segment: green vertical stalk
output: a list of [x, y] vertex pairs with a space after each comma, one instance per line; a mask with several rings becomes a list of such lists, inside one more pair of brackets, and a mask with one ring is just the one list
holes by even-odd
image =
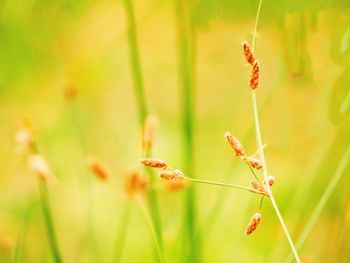
[[24, 216], [22, 220], [23, 220], [23, 222], [22, 227], [17, 239], [16, 246], [13, 256], [12, 262], [14, 263], [18, 263], [22, 261], [24, 247], [26, 239], [28, 227], [28, 223], [32, 204], [29, 204]]
[[[127, 17], [128, 29], [128, 40], [129, 52], [132, 70], [136, 100], [137, 106], [140, 129], [142, 132], [148, 112], [145, 95], [142, 74], [139, 51], [137, 43], [136, 25], [134, 13], [132, 0], [124, 0], [124, 4], [126, 12]], [[151, 186], [148, 194], [148, 204], [152, 221], [157, 239], [158, 245], [162, 254], [164, 253], [163, 248], [162, 230], [160, 217], [159, 212], [157, 196], [155, 189]], [[151, 185], [154, 183], [155, 176], [153, 170], [144, 168], [150, 176], [150, 181]], [[149, 151], [145, 153], [146, 157], [151, 155]]]
[[53, 222], [51, 210], [49, 202], [49, 196], [47, 186], [47, 184], [43, 179], [39, 178], [40, 197], [42, 205], [43, 212], [46, 224], [47, 231], [49, 240], [49, 244], [54, 258], [55, 263], [59, 263], [63, 262], [60, 253], [59, 249], [55, 230]]
[[[251, 94], [252, 100], [252, 104], [254, 119], [256, 137], [257, 147], [258, 145], [259, 156], [263, 165], [263, 173], [265, 184], [265, 188], [269, 195], [271, 202], [284, 232], [296, 261], [296, 262], [300, 263], [301, 262], [298, 254], [287, 227], [280, 212], [272, 191], [267, 179], [269, 174], [268, 172], [267, 165], [265, 157], [263, 144], [259, 120], [258, 110], [256, 96], [256, 91], [252, 90]], [[256, 41], [257, 27], [260, 15], [261, 8], [262, 4], [262, 0], [259, 0], [259, 3], [255, 20], [252, 43], [252, 52], [254, 53]]]
[[140, 59], [139, 50], [137, 44], [136, 24], [135, 19], [132, 0], [124, 0], [124, 4], [126, 11], [128, 27], [128, 41], [130, 60], [131, 64], [134, 83], [135, 93], [138, 111], [139, 122], [142, 129], [148, 113], [145, 96], [144, 89], [142, 74]]
[[[194, 118], [195, 112], [194, 101], [195, 75], [194, 71], [195, 57], [195, 31], [193, 13], [195, 1], [191, 0], [176, 0], [176, 14], [178, 33], [178, 41], [179, 63], [178, 68], [180, 76], [180, 89], [182, 104], [182, 115], [183, 129], [182, 133], [183, 149], [183, 162], [184, 172], [194, 178], [195, 177], [194, 166], [194, 145], [193, 141], [194, 127]], [[200, 262], [200, 240], [196, 234], [197, 230], [196, 215], [195, 189], [193, 185], [186, 191], [185, 204], [185, 242], [184, 242], [186, 249], [184, 250], [186, 262]]]

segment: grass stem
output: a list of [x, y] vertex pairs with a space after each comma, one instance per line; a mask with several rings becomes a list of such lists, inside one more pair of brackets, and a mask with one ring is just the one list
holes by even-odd
[[122, 212], [121, 220], [119, 224], [118, 231], [116, 237], [115, 247], [114, 252], [113, 262], [117, 263], [121, 262], [121, 260], [126, 241], [126, 237], [130, 218], [131, 210], [131, 203], [127, 200], [125, 204], [124, 205]]
[[[328, 184], [327, 187], [313, 212], [304, 229], [300, 235], [296, 243], [296, 249], [300, 249], [301, 247], [304, 243], [306, 239], [320, 215], [327, 202], [331, 195], [334, 191], [336, 187], [336, 186], [344, 172], [350, 160], [350, 146], [349, 146], [346, 151], [337, 168], [332, 178]], [[292, 260], [292, 255], [289, 255], [289, 256], [286, 261], [287, 262], [291, 262]]]
[[[176, 20], [178, 32], [178, 43], [179, 61], [178, 66], [180, 77], [180, 89], [182, 104], [182, 119], [183, 165], [185, 174], [189, 174], [194, 175], [194, 145], [193, 141], [194, 131], [194, 121], [195, 109], [194, 105], [195, 99], [194, 99], [195, 77], [194, 79], [195, 44], [194, 9], [195, 1], [180, 0], [175, 2], [176, 4]], [[187, 189], [185, 200], [185, 212], [184, 253], [184, 261], [199, 262], [200, 260], [200, 238], [196, 237], [197, 228], [195, 189], [193, 185]]]
[[49, 243], [53, 256], [55, 263], [59, 263], [63, 262], [60, 253], [59, 249], [55, 230], [53, 222], [51, 208], [50, 208], [47, 184], [43, 179], [39, 178], [40, 197], [42, 205], [43, 212], [46, 224], [49, 241]]
[[[128, 27], [128, 42], [130, 58], [134, 83], [135, 94], [137, 106], [140, 129], [142, 132], [148, 112], [145, 95], [143, 82], [141, 65], [139, 51], [137, 43], [136, 23], [135, 18], [132, 0], [124, 0], [124, 4], [126, 12]], [[148, 194], [148, 204], [152, 220], [152, 224], [156, 234], [157, 239], [157, 243], [163, 255], [163, 247], [162, 230], [160, 217], [159, 212], [157, 196], [155, 189], [151, 186]], [[148, 169], [147, 171], [150, 175], [150, 181], [151, 185], [154, 183], [154, 173]], [[151, 154], [146, 152], [145, 155], [146, 157]]]
[[200, 183], [214, 185], [229, 187], [239, 189], [248, 191], [254, 193], [262, 195], [264, 195], [265, 194], [261, 192], [254, 189], [238, 185], [234, 184], [225, 183], [212, 181], [207, 180], [197, 179], [185, 177], [186, 180], [198, 183]]
[[158, 239], [157, 235], [151, 216], [148, 211], [147, 208], [143, 202], [144, 201], [140, 198], [137, 198], [139, 199], [137, 200], [142, 212], [151, 231], [152, 236], [154, 240], [155, 246], [156, 244], [156, 249], [158, 257], [160, 263], [165, 263], [164, 255]]
[[270, 197], [271, 202], [285, 234], [289, 243], [291, 249], [294, 255], [295, 259], [298, 263], [301, 262], [298, 254], [294, 244], [292, 240], [287, 227], [286, 226], [282, 216], [280, 212], [276, 202], [269, 184], [267, 179], [268, 177], [268, 172], [267, 165], [264, 153], [261, 133], [259, 121], [257, 105], [256, 98], [256, 94], [255, 90], [252, 90], [252, 101], [254, 116], [254, 120], [256, 131], [256, 138], [258, 146], [259, 151], [259, 155], [263, 165], [263, 174], [265, 181], [265, 188], [268, 193]]
[[[266, 161], [264, 153], [264, 148], [262, 140], [261, 131], [259, 122], [259, 118], [256, 99], [256, 94], [255, 90], [252, 90], [252, 103], [254, 118], [256, 137], [258, 147], [259, 155], [263, 165], [263, 174], [265, 182], [265, 188], [269, 195], [272, 204], [285, 234], [289, 243], [291, 249], [294, 255], [296, 261], [299, 263], [301, 262], [298, 254], [294, 244], [280, 212], [274, 197], [270, 186], [267, 179], [268, 177], [268, 170]], [[262, 4], [262, 0], [260, 0], [259, 3], [256, 16], [253, 33], [252, 42], [252, 52], [254, 53], [256, 42], [257, 28]]]

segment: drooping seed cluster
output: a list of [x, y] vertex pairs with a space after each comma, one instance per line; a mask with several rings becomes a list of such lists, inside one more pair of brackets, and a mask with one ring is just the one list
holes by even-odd
[[255, 180], [252, 180], [251, 183], [252, 187], [256, 190], [260, 192], [261, 192], [262, 195], [269, 196], [269, 195], [264, 186], [259, 182]]
[[167, 168], [167, 164], [162, 160], [158, 158], [141, 158], [140, 161], [142, 164], [148, 167], [155, 168], [165, 169]]
[[257, 212], [251, 217], [251, 218], [249, 223], [246, 229], [246, 235], [248, 235], [255, 231], [258, 225], [260, 224], [262, 216], [261, 213]]
[[186, 185], [187, 184], [183, 183], [183, 179], [185, 178], [184, 173], [178, 169], [171, 169], [167, 164], [167, 163], [160, 159], [156, 158], [143, 158], [139, 160], [142, 164], [148, 167], [155, 168], [163, 169], [164, 170], [160, 172], [159, 177], [169, 182], [168, 185], [168, 189], [171, 190], [176, 190], [185, 187]]
[[247, 61], [251, 66], [251, 74], [249, 82], [249, 85], [252, 90], [254, 90], [258, 87], [259, 83], [259, 79], [260, 67], [258, 61], [256, 60], [254, 55], [250, 47], [247, 42], [243, 42], [243, 49], [245, 57]]
[[[226, 132], [224, 136], [230, 146], [233, 150], [235, 155], [241, 160], [246, 163], [252, 168], [258, 170], [263, 169], [263, 165], [260, 159], [253, 157], [256, 155], [248, 156], [245, 154], [245, 150], [240, 141], [229, 132]], [[253, 189], [255, 189], [250, 192], [258, 193], [264, 197], [270, 197], [269, 193], [266, 189], [266, 184], [272, 186], [275, 182], [275, 177], [270, 175], [266, 178], [266, 182], [262, 183], [257, 180], [253, 180], [250, 182]], [[261, 212], [256, 212], [251, 218], [246, 230], [246, 236], [254, 232], [261, 220]], [[250, 50], [247, 45], [244, 45], [245, 54], [248, 62], [250, 62], [253, 57], [253, 55], [249, 52]], [[254, 66], [256, 62], [252, 62]], [[255, 172], [254, 175], [256, 177]]]
[[242, 145], [237, 138], [233, 136], [230, 132], [226, 132], [224, 136], [226, 139], [228, 143], [234, 151], [235, 155], [248, 164], [253, 168], [257, 170], [259, 170], [263, 167], [262, 162], [258, 159], [252, 156], [247, 156], [245, 153], [245, 151]]

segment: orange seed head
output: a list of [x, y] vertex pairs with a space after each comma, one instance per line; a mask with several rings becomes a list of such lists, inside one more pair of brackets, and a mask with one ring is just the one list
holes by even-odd
[[259, 224], [261, 220], [261, 216], [262, 217], [260, 213], [258, 212], [256, 212], [251, 218], [249, 223], [246, 229], [246, 235], [248, 235], [255, 231], [255, 230]]
[[226, 139], [228, 143], [234, 151], [236, 156], [241, 157], [242, 157], [246, 154], [245, 153], [244, 149], [242, 145], [237, 138], [233, 136], [230, 132], [226, 132], [224, 136]]
[[167, 168], [167, 164], [162, 160], [157, 158], [141, 158], [140, 161], [143, 165], [148, 166], [146, 167], [159, 168], [163, 169]]

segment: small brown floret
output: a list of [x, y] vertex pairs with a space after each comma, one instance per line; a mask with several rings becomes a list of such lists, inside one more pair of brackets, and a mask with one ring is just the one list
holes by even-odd
[[250, 47], [247, 42], [243, 42], [243, 48], [244, 54], [246, 59], [249, 64], [253, 65], [253, 64], [255, 60], [254, 56]]
[[255, 89], [258, 87], [259, 83], [259, 77], [260, 69], [259, 65], [257, 61], [255, 61], [252, 67], [251, 73], [251, 77], [249, 83], [250, 88], [254, 90]]
[[260, 213], [258, 212], [254, 214], [250, 220], [250, 221], [246, 229], [246, 235], [248, 235], [255, 231], [255, 230], [259, 224], [261, 220], [261, 216], [262, 217]]
[[157, 158], [143, 158], [139, 161], [144, 165], [148, 167], [157, 168], [163, 168], [163, 169], [167, 168], [167, 164], [162, 160]]
[[246, 154], [245, 153], [244, 149], [242, 145], [237, 138], [233, 136], [230, 132], [226, 132], [224, 136], [226, 139], [228, 143], [234, 151], [236, 156], [241, 157], [242, 157]]

